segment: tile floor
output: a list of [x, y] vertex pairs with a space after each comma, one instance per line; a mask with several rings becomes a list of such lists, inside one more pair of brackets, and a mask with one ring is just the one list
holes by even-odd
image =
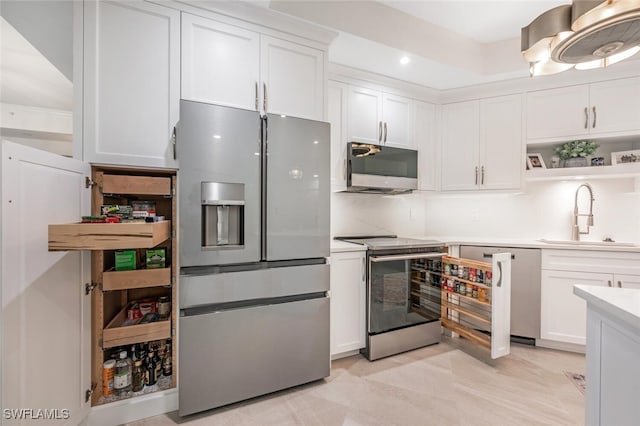
[[212, 425], [473, 425], [584, 425], [584, 396], [563, 372], [585, 373], [585, 355], [512, 344], [511, 355], [499, 360], [491, 360], [486, 352], [471, 345], [462, 339], [444, 338], [439, 344], [372, 362], [358, 355], [333, 361], [331, 375], [325, 380], [188, 417], [181, 418], [174, 412], [133, 422], [129, 426], [139, 426], [187, 424], [191, 426]]

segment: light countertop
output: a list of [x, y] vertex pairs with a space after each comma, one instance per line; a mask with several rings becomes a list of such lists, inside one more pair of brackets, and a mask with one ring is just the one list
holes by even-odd
[[640, 333], [640, 289], [620, 288], [580, 285], [575, 285], [573, 292], [578, 296], [586, 300], [590, 307], [594, 307], [601, 312], [605, 314], [613, 319], [624, 323]]
[[350, 243], [345, 241], [332, 239], [331, 241], [330, 248], [331, 253], [345, 252], [358, 251], [366, 251], [366, 246], [359, 244]]

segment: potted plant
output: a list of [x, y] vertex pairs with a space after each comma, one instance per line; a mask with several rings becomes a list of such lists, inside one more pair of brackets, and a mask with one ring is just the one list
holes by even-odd
[[555, 151], [564, 162], [564, 167], [584, 167], [588, 165], [587, 157], [596, 151], [599, 145], [592, 141], [588, 140], [577, 140], [569, 142], [555, 148]]

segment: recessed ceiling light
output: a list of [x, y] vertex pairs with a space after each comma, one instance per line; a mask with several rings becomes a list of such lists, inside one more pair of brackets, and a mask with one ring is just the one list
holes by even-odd
[[408, 65], [406, 64], [410, 63], [410, 58], [408, 56], [404, 56], [400, 58], [400, 64], [404, 65]]

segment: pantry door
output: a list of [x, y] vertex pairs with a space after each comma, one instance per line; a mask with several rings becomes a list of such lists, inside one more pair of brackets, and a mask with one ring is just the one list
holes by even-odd
[[491, 331], [491, 358], [494, 359], [510, 354], [510, 329], [511, 307], [510, 303], [511, 295], [511, 253], [497, 253], [492, 256], [493, 285], [491, 290], [492, 294], [491, 308], [492, 312]]
[[[48, 224], [78, 222], [81, 216], [90, 213], [91, 190], [85, 188], [85, 176], [90, 176], [90, 166], [80, 161], [1, 140], [0, 145], [0, 198], [1, 236], [0, 255], [1, 285], [0, 300], [2, 307], [0, 321], [2, 325], [0, 349], [1, 358], [2, 406], [5, 425], [23, 424], [22, 419], [36, 418], [57, 419], [60, 424], [79, 424], [88, 414], [90, 406], [85, 392], [91, 388], [90, 363], [90, 334], [91, 330], [90, 297], [85, 295], [84, 284], [90, 282], [90, 255], [86, 252], [48, 252]], [[18, 409], [33, 409], [26, 413]]]

